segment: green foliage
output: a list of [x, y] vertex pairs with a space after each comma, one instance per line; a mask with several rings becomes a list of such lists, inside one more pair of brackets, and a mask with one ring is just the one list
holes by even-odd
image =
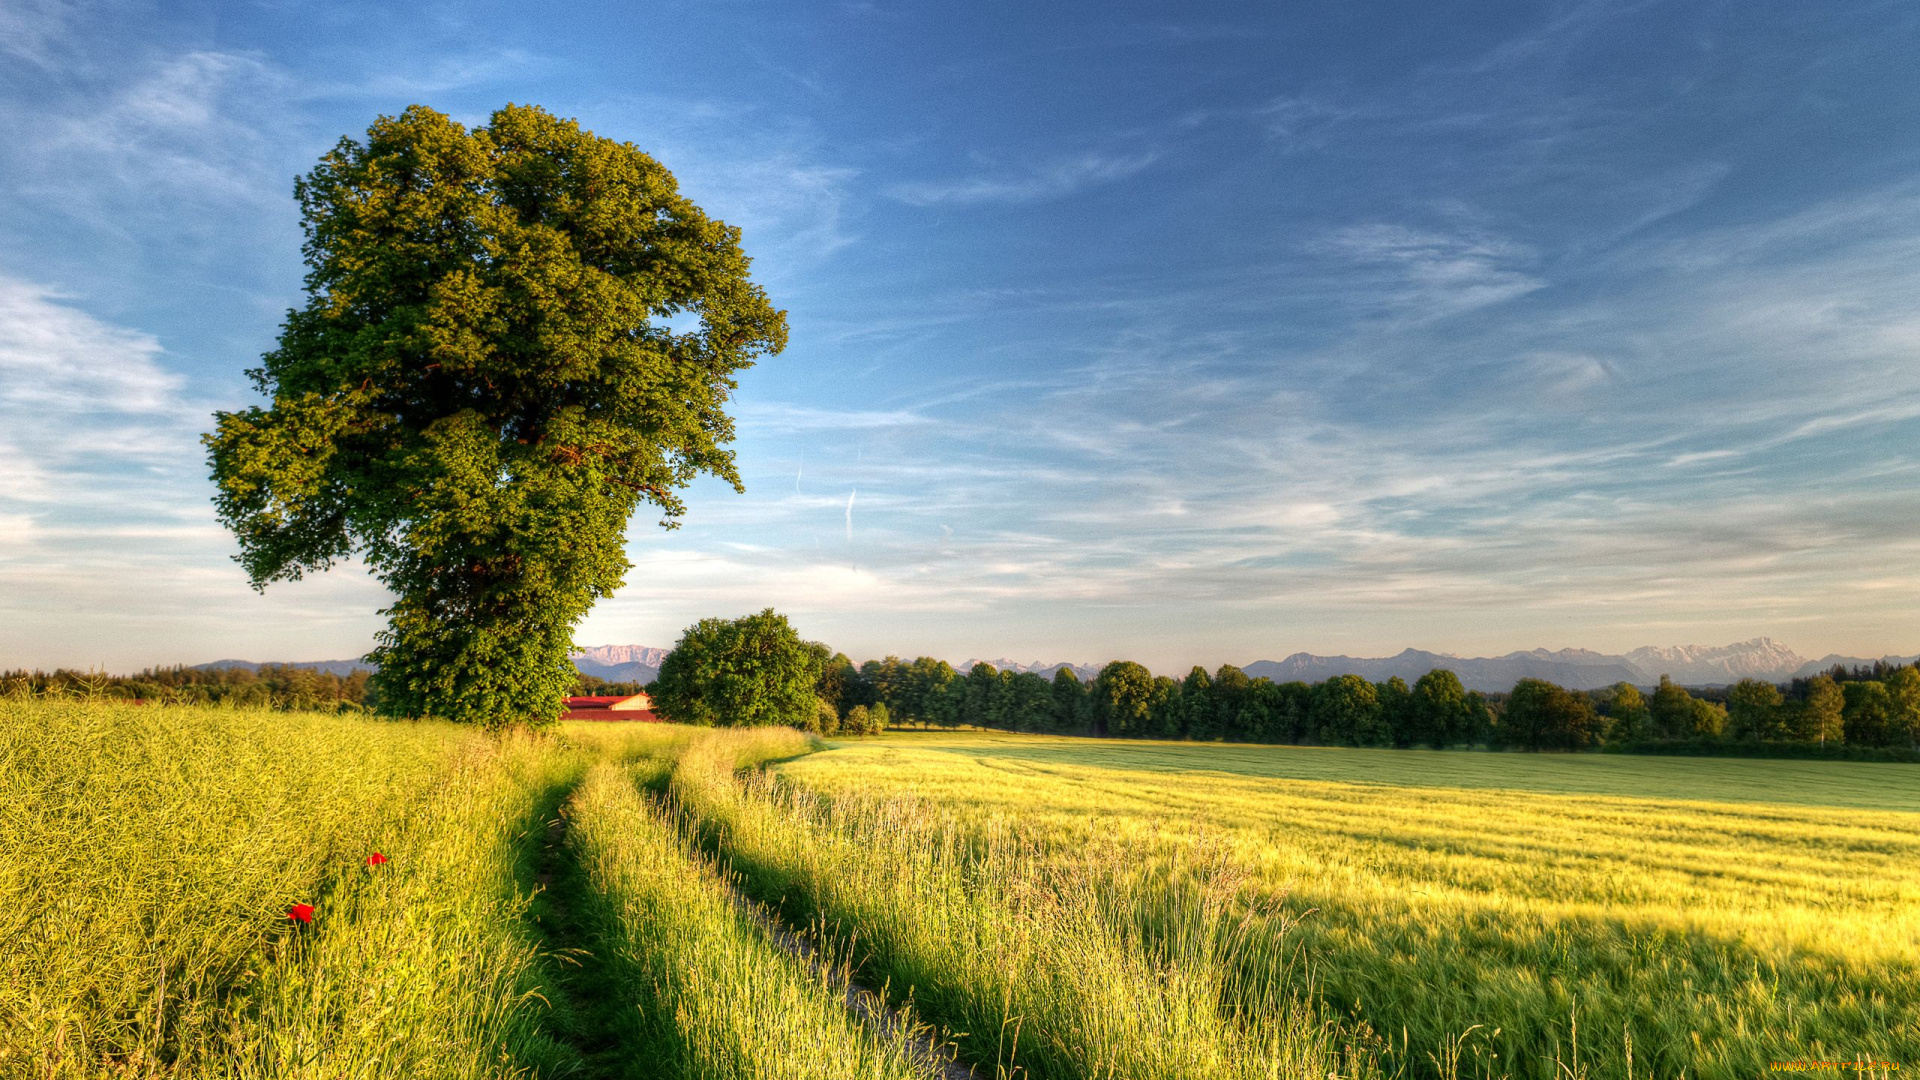
[[1902, 667], [1889, 674], [1885, 681], [1888, 691], [1892, 726], [1896, 739], [1904, 740], [1908, 745], [1920, 747], [1920, 671], [1912, 667]]
[[1610, 742], [1632, 742], [1650, 737], [1652, 730], [1652, 713], [1639, 689], [1630, 683], [1620, 682], [1611, 687], [1607, 705], [1609, 723], [1607, 735]]
[[1544, 680], [1523, 678], [1511, 692], [1502, 715], [1499, 730], [1504, 745], [1527, 750], [1581, 750], [1599, 745], [1602, 737], [1602, 722], [1594, 713], [1586, 698]]
[[1904, 733], [1896, 731], [1894, 703], [1885, 683], [1868, 680], [1843, 683], [1843, 727], [1845, 742], [1849, 745], [1876, 747], [1893, 745]]
[[[567, 659], [574, 624], [623, 581], [626, 523], [642, 502], [658, 508], [668, 523], [685, 509], [676, 492], [702, 473], [739, 485], [730, 450], [733, 426], [724, 409], [738, 371], [785, 345], [785, 320], [750, 279], [737, 230], [707, 216], [678, 193], [673, 177], [648, 155], [531, 107], [507, 106], [474, 130], [422, 106], [374, 122], [364, 142], [344, 139], [296, 186], [306, 232], [307, 306], [288, 315], [278, 345], [251, 374], [272, 405], [219, 414], [208, 443], [219, 515], [240, 540], [242, 562], [256, 587], [318, 571], [357, 551], [396, 595], [374, 656], [382, 712], [493, 723], [556, 717], [575, 675]], [[679, 314], [697, 315], [698, 327], [675, 332], [666, 321]]]
[[116, 700], [175, 705], [207, 704], [274, 708], [295, 711], [357, 712], [371, 701], [368, 669], [356, 669], [346, 676], [290, 665], [262, 664], [257, 670], [241, 667], [198, 669], [185, 667], [151, 668], [127, 676], [59, 669], [51, 672], [19, 670], [0, 672], [0, 689], [22, 697], [78, 702]]
[[1396, 747], [1403, 748], [1413, 745], [1418, 737], [1416, 726], [1412, 692], [1402, 678], [1393, 675], [1387, 682], [1378, 685], [1376, 689], [1381, 713], [1381, 722], [1385, 726], [1390, 744]]
[[1754, 740], [1772, 740], [1787, 735], [1782, 711], [1783, 697], [1775, 685], [1755, 679], [1743, 679], [1727, 690], [1728, 735], [1735, 738]]
[[1663, 674], [1653, 696], [1650, 708], [1654, 732], [1658, 737], [1679, 739], [1691, 736], [1694, 730], [1695, 718], [1692, 696], [1684, 689], [1674, 684], [1669, 676]]
[[1327, 745], [1374, 746], [1386, 743], [1387, 732], [1381, 720], [1377, 691], [1374, 685], [1357, 675], [1339, 675], [1314, 686], [1310, 706], [1310, 724], [1318, 741]]
[[1840, 741], [1844, 734], [1843, 720], [1845, 703], [1844, 692], [1832, 678], [1823, 674], [1809, 680], [1805, 697], [1799, 704], [1794, 726], [1795, 733], [1800, 740], [1824, 745], [1830, 741]]
[[1051, 683], [1051, 718], [1054, 732], [1075, 733], [1087, 730], [1090, 725], [1091, 697], [1073, 670], [1064, 667], [1057, 670]]
[[883, 733], [888, 727], [890, 722], [889, 712], [885, 703], [877, 703], [873, 705], [855, 705], [848, 713], [841, 726], [840, 733], [847, 735], [875, 735]]
[[807, 730], [824, 735], [834, 735], [842, 729], [842, 718], [834, 705], [824, 698], [815, 697], [816, 711], [814, 721], [807, 726]]
[[1190, 671], [1182, 683], [1178, 698], [1179, 730], [1186, 738], [1200, 739], [1211, 737], [1213, 728], [1214, 704], [1212, 691], [1213, 679], [1203, 667], [1196, 665]]
[[1692, 736], [1696, 737], [1717, 738], [1723, 734], [1727, 723], [1728, 712], [1725, 706], [1702, 699], [1696, 699], [1692, 702], [1693, 716]]
[[1116, 661], [1105, 666], [1095, 680], [1092, 689], [1096, 733], [1112, 735], [1118, 737], [1141, 737], [1153, 734], [1152, 716], [1156, 695], [1155, 679], [1143, 665], [1126, 661]]
[[975, 664], [962, 680], [957, 716], [969, 723], [992, 727], [1004, 727], [1001, 711], [1004, 688], [1000, 672], [991, 664], [982, 662]]
[[820, 677], [818, 650], [800, 639], [784, 617], [770, 609], [734, 620], [707, 618], [688, 628], [662, 663], [652, 691], [654, 710], [673, 722], [703, 726], [746, 726], [785, 725], [805, 729], [818, 721], [820, 700], [814, 691]]
[[1406, 745], [1421, 743], [1439, 749], [1471, 741], [1474, 735], [1466, 691], [1455, 673], [1446, 669], [1435, 669], [1420, 677], [1412, 687], [1410, 717], [1413, 729]]
[[860, 678], [859, 672], [844, 653], [827, 654], [827, 647], [818, 643], [809, 643], [819, 661], [820, 675], [816, 683], [816, 694], [836, 709], [837, 713], [844, 714], [855, 705], [871, 703], [856, 700], [858, 683]]
[[[1920, 670], [1898, 665], [1847, 674], [1849, 679], [1884, 684], [1888, 701], [1848, 734], [1841, 714], [1842, 690], [1829, 675], [1795, 682], [1791, 698], [1769, 684], [1751, 680], [1726, 689], [1724, 706], [1715, 690], [1698, 699], [1668, 679], [1653, 695], [1667, 714], [1658, 722], [1643, 692], [1627, 682], [1593, 691], [1555, 690], [1572, 698], [1540, 699], [1538, 687], [1525, 692], [1513, 721], [1497, 725], [1488, 695], [1467, 691], [1453, 671], [1433, 668], [1409, 687], [1397, 677], [1376, 685], [1356, 676], [1340, 676], [1316, 685], [1251, 678], [1231, 664], [1212, 672], [1195, 666], [1178, 682], [1125, 662], [1110, 663], [1094, 683], [1083, 685], [1070, 668], [1057, 669], [1051, 685], [1038, 676], [977, 665], [963, 678], [942, 662], [923, 657], [909, 663], [891, 656], [854, 668], [845, 662], [841, 694], [849, 702], [882, 702], [920, 721], [1027, 732], [1206, 741], [1446, 748], [1480, 745], [1498, 749], [1625, 749], [1695, 754], [1701, 744], [1732, 739], [1760, 756], [1782, 756], [1768, 747], [1820, 743], [1819, 728], [1807, 718], [1832, 711], [1825, 742], [1830, 746], [1867, 738], [1920, 748]], [[1544, 702], [1549, 708], [1545, 721], [1532, 709]], [[1805, 757], [1826, 756], [1823, 750], [1808, 748]], [[1492, 698], [1510, 706], [1511, 693]]]

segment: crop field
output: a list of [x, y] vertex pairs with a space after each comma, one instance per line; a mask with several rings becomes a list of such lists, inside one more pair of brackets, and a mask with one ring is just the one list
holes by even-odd
[[1502, 1075], [1552, 1077], [1567, 1069], [1601, 1075], [1755, 1076], [1777, 1062], [1833, 1060], [1920, 1064], [1920, 770], [1901, 765], [1158, 744], [1019, 736], [907, 734], [781, 765], [789, 782], [845, 800], [904, 795], [983, 832], [1014, 825], [1069, 857], [1089, 845], [1121, 844], [1152, 853], [1163, 864], [1215, 859], [1242, 877], [1242, 899], [1274, 907], [1320, 1000], [1391, 1044], [1389, 1066], [1419, 1074], [1456, 1054]]
[[549, 734], [496, 737], [457, 727], [251, 710], [0, 701], [0, 1077], [932, 1077], [956, 1075], [950, 1056], [982, 1078], [1731, 1077], [1770, 1071], [1770, 1061], [1863, 1060], [1920, 1067], [1920, 770], [1900, 766], [1163, 745], [1025, 736], [909, 734], [825, 744], [785, 729], [707, 731], [661, 725], [569, 725]]

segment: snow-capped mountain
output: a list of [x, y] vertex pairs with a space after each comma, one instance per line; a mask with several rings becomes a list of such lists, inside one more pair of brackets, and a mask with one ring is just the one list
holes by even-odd
[[989, 663], [997, 670], [1004, 671], [1034, 673], [1051, 680], [1060, 668], [1070, 668], [1083, 683], [1095, 678], [1103, 665], [1093, 664], [1078, 664], [1067, 662], [1046, 663], [1037, 661], [1023, 662], [1006, 658], [990, 660], [970, 659], [957, 669], [963, 673], [970, 671], [976, 664]]
[[608, 681], [644, 683], [650, 682], [658, 675], [660, 664], [671, 649], [632, 645], [605, 645], [601, 646], [577, 647], [570, 653], [570, 658], [580, 672]]
[[1276, 682], [1301, 681], [1311, 683], [1350, 673], [1380, 683], [1397, 676], [1410, 684], [1437, 667], [1454, 671], [1468, 690], [1506, 691], [1522, 678], [1538, 678], [1576, 689], [1593, 689], [1623, 681], [1638, 682], [1638, 673], [1618, 657], [1578, 650], [1516, 652], [1497, 657], [1473, 658], [1408, 649], [1390, 658], [1360, 658], [1297, 653], [1280, 661], [1257, 661], [1243, 666], [1248, 676], [1269, 678]]
[[1793, 650], [1769, 638], [1762, 637], [1720, 647], [1691, 646], [1642, 647], [1625, 654], [1624, 659], [1646, 677], [1643, 681], [1656, 681], [1661, 674], [1669, 675], [1676, 683], [1695, 685], [1726, 684], [1749, 678], [1780, 681], [1793, 677], [1808, 661]]
[[1581, 649], [1548, 650], [1541, 648], [1494, 657], [1473, 658], [1409, 649], [1393, 657], [1363, 658], [1297, 653], [1281, 661], [1261, 660], [1244, 666], [1250, 676], [1264, 676], [1279, 682], [1294, 680], [1313, 682], [1344, 674], [1355, 674], [1376, 682], [1397, 676], [1410, 683], [1436, 667], [1454, 671], [1469, 690], [1505, 691], [1521, 678], [1540, 678], [1574, 689], [1595, 689], [1623, 681], [1650, 687], [1665, 674], [1681, 685], [1700, 686], [1727, 685], [1748, 677], [1776, 683], [1814, 674], [1840, 664], [1850, 667], [1872, 665], [1877, 658], [1893, 663], [1913, 663], [1915, 656], [1864, 658], [1833, 655], [1812, 662], [1783, 644], [1764, 637], [1723, 646], [1646, 646], [1618, 656]]

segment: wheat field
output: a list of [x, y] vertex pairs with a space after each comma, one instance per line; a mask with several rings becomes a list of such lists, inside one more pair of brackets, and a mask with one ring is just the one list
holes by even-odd
[[[1900, 766], [1164, 745], [1006, 735], [906, 734], [829, 744], [785, 729], [703, 730], [660, 725], [578, 725], [501, 737], [446, 725], [250, 710], [0, 700], [0, 1077], [929, 1077], [928, 1045], [987, 1078], [1737, 1077], [1808, 1059], [1860, 1062], [1878, 1077], [1920, 1065], [1920, 771]], [[853, 999], [881, 1004], [899, 1023], [876, 1027]]]
[[1218, 851], [1245, 876], [1245, 899], [1277, 905], [1320, 1000], [1394, 1046], [1387, 1064], [1423, 1075], [1451, 1056], [1479, 1057], [1499, 1076], [1642, 1075], [1740, 1078], [1805, 1059], [1920, 1063], [1920, 771], [1897, 765], [1140, 744], [1000, 735], [904, 735], [786, 763], [779, 774], [788, 783], [848, 801], [905, 796], [984, 833], [1010, 822], [1069, 857], [1093, 844], [1127, 843], [1170, 862]]

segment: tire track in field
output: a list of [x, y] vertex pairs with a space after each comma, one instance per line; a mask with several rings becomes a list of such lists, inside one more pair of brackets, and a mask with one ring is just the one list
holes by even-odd
[[[534, 919], [547, 943], [545, 951], [568, 968], [556, 973], [564, 1006], [555, 1012], [559, 1030], [554, 1033], [575, 1048], [590, 1080], [619, 1076], [631, 1054], [618, 1030], [622, 996], [598, 958], [597, 943], [575, 910], [585, 903], [580, 890], [591, 888], [568, 840], [574, 787], [568, 787], [540, 813], [546, 825], [531, 878], [543, 897]], [[841, 994], [843, 1005], [856, 1020], [884, 1041], [901, 1038], [916, 1066], [937, 1080], [984, 1080], [973, 1068], [955, 1059], [953, 1051], [905, 1009], [889, 1009], [882, 996], [855, 981], [844, 968], [831, 963], [805, 936], [790, 929], [767, 909], [746, 897], [724, 874], [709, 875], [742, 917], [759, 929], [769, 943], [798, 962]]]
[[545, 944], [543, 951], [561, 966], [554, 971], [558, 992], [554, 1035], [575, 1049], [583, 1066], [582, 1077], [592, 1080], [620, 1075], [616, 1063], [626, 1057], [615, 1019], [619, 1009], [618, 997], [587, 939], [576, 911], [578, 891], [585, 887], [582, 871], [574, 861], [567, 840], [569, 826], [568, 811], [578, 783], [550, 792], [539, 814], [546, 827], [539, 841], [531, 879], [540, 895], [532, 916]]
[[934, 1072], [942, 1080], [983, 1080], [971, 1066], [957, 1060], [951, 1047], [942, 1043], [927, 1026], [916, 1021], [906, 1008], [889, 1009], [880, 995], [855, 981], [844, 967], [828, 962], [811, 942], [778, 919], [769, 909], [752, 901], [727, 880], [721, 882], [736, 910], [758, 927], [771, 943], [805, 966], [841, 993], [843, 1004], [852, 1015], [884, 1041], [903, 1038], [916, 1065]]

